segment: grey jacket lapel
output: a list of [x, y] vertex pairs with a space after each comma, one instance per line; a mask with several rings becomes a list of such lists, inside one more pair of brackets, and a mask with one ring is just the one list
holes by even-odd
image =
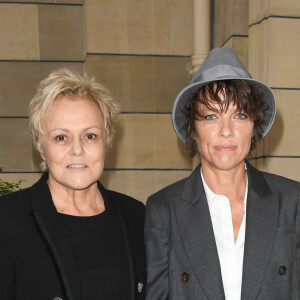
[[224, 290], [223, 287], [219, 260], [209, 210], [202, 182], [200, 174], [200, 167], [199, 165], [187, 180], [180, 198], [175, 203], [175, 209], [178, 226], [183, 243], [185, 249], [190, 262], [201, 286], [209, 299], [214, 300], [225, 300]]
[[272, 194], [270, 189], [262, 174], [257, 170], [248, 164], [248, 194], [247, 201], [246, 224], [246, 233], [244, 253], [242, 288], [242, 295], [241, 299], [246, 300], [255, 299], [258, 293], [267, 269], [275, 237], [278, 214], [278, 199], [276, 195]]

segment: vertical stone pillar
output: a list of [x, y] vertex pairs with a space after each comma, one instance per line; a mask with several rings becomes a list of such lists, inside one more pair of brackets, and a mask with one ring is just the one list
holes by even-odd
[[210, 0], [194, 0], [194, 54], [192, 57], [192, 73], [194, 74], [198, 69], [209, 52], [210, 50]]
[[[192, 74], [194, 74], [199, 68], [208, 54], [210, 50], [210, 0], [194, 0], [194, 54], [192, 57]], [[193, 158], [192, 164], [193, 170], [199, 163], [199, 157], [198, 155]]]

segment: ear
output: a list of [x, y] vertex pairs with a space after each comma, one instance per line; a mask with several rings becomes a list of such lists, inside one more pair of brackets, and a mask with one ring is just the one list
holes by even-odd
[[38, 149], [41, 157], [43, 161], [47, 161], [46, 160], [44, 153], [43, 147], [41, 143], [39, 148], [41, 149]]
[[42, 160], [46, 161], [44, 154], [45, 153], [40, 153], [40, 155], [42, 159]]

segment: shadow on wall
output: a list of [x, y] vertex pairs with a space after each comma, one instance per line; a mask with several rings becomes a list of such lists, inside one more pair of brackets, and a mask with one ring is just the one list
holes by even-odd
[[37, 171], [41, 172], [40, 164], [41, 164], [43, 160], [42, 159], [39, 152], [37, 151], [33, 145], [31, 145], [32, 149], [32, 162], [33, 166], [32, 167], [34, 171]]
[[[121, 147], [118, 145], [120, 145], [124, 135], [124, 129], [121, 125], [120, 127], [120, 122], [117, 121], [116, 134], [114, 138], [112, 148], [110, 149], [106, 152], [105, 161], [105, 166], [104, 168], [109, 170], [112, 169], [116, 169], [118, 164], [117, 159], [119, 156], [119, 151], [122, 151]], [[105, 186], [109, 186], [108, 185], [110, 178], [113, 174], [113, 172], [105, 172], [105, 169], [104, 172], [101, 177], [100, 179], [101, 183]]]
[[267, 135], [266, 135], [264, 143], [268, 144], [265, 148], [267, 153], [264, 153], [264, 155], [268, 155], [268, 156], [276, 154], [276, 150], [280, 143], [283, 136], [284, 130], [288, 133], [288, 128], [284, 128], [284, 120], [280, 111], [280, 110], [277, 109], [275, 120], [272, 127]]

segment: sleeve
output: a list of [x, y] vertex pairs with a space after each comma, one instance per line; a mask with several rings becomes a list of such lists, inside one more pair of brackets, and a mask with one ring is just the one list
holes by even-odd
[[146, 300], [164, 300], [169, 299], [168, 257], [169, 253], [169, 239], [166, 218], [163, 214], [162, 207], [159, 202], [154, 202], [161, 199], [151, 199], [151, 196], [147, 202], [146, 208], [145, 225], [145, 244], [146, 250], [147, 272]]
[[0, 219], [0, 298], [7, 300], [15, 300], [15, 295], [14, 291], [15, 289], [15, 280], [14, 263], [7, 236], [5, 229]]

